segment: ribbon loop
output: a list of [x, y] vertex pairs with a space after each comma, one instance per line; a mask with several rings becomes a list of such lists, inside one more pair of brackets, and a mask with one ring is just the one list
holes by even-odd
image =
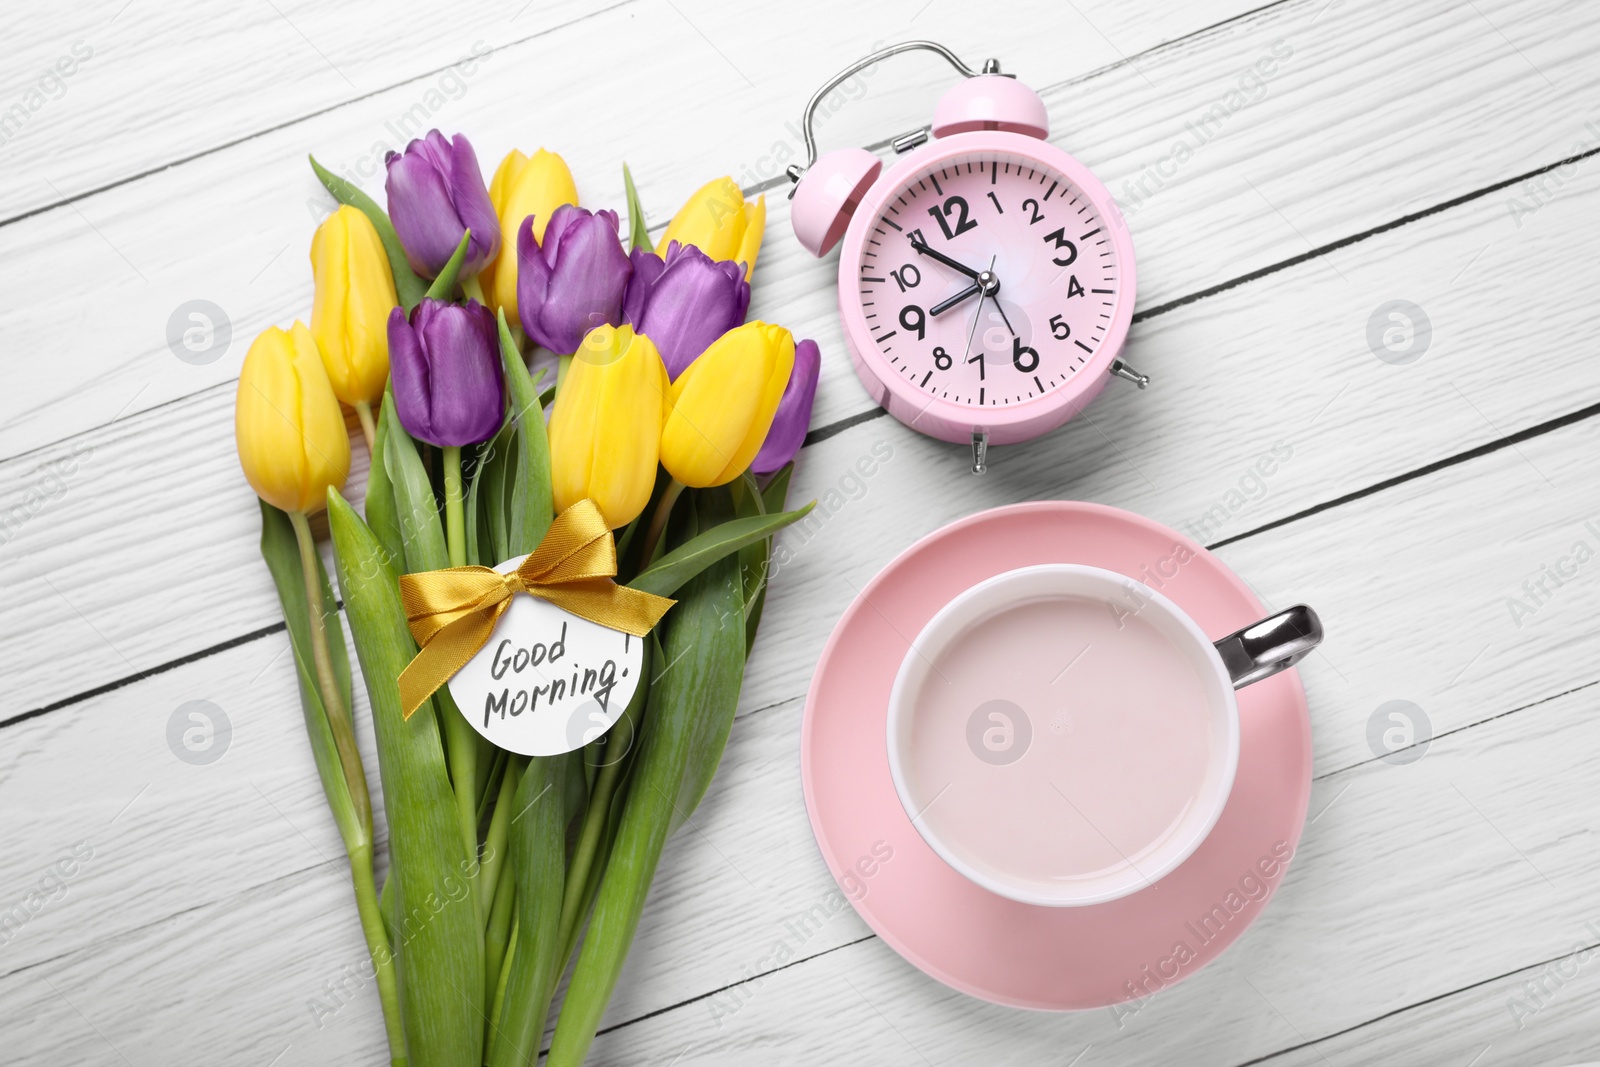
[[617, 565], [614, 540], [596, 504], [584, 498], [557, 516], [541, 543], [510, 574], [480, 566], [459, 567], [400, 576], [400, 591], [409, 626], [421, 649], [400, 675], [399, 688], [406, 720], [488, 643], [498, 621], [518, 591], [543, 599], [572, 614], [605, 627], [639, 637], [648, 633], [675, 601], [614, 583]]

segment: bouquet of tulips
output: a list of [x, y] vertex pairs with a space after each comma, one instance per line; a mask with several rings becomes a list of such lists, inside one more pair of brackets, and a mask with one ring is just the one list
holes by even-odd
[[[557, 154], [510, 152], [486, 188], [471, 144], [433, 131], [387, 159], [387, 212], [353, 185], [311, 163], [340, 206], [318, 226], [310, 247], [315, 293], [309, 327], [268, 328], [250, 346], [239, 381], [235, 432], [243, 471], [262, 501], [262, 551], [279, 592], [296, 665], [304, 720], [322, 785], [348, 854], [357, 907], [394, 1064], [534, 1064], [557, 984], [572, 967], [548, 1059], [553, 1066], [583, 1062], [622, 967], [664, 844], [703, 797], [724, 749], [763, 604], [773, 534], [808, 510], [783, 511], [792, 463], [806, 432], [820, 368], [817, 345], [745, 316], [766, 212], [724, 177], [695, 192], [653, 249], [625, 167], [631, 250], [625, 249], [615, 211], [579, 208], [572, 174]], [[408, 582], [465, 579], [535, 551], [586, 516], [607, 571], [583, 580], [654, 604], [638, 687], [610, 731], [561, 756], [518, 756], [481, 737], [443, 686], [408, 693], [403, 677], [429, 641]], [[385, 807], [388, 872], [378, 888], [375, 821], [352, 716], [352, 677], [338, 602], [315, 545], [310, 516], [325, 508], [343, 606], [370, 702]], [[352, 453], [343, 407], [354, 411], [371, 458], [363, 518], [341, 495]]]

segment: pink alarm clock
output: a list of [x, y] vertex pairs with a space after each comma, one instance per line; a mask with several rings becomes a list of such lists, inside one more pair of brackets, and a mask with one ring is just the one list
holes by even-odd
[[[1097, 395], [1112, 375], [1146, 386], [1149, 380], [1118, 359], [1132, 317], [1136, 283], [1132, 243], [1122, 216], [1107, 189], [1084, 165], [1047, 142], [1048, 118], [1041, 97], [989, 60], [979, 73], [936, 42], [914, 41], [888, 47], [862, 59], [826, 83], [807, 104], [803, 124], [808, 166], [791, 166], [792, 226], [802, 246], [820, 258], [840, 242], [838, 303], [852, 362], [872, 398], [903, 423], [934, 438], [972, 445], [974, 473], [985, 471], [987, 445], [1025, 441], [1061, 425]], [[887, 57], [910, 50], [933, 50], [965, 76], [939, 100], [931, 125], [894, 139], [892, 147], [905, 156], [885, 172], [881, 159], [861, 148], [840, 149], [818, 159], [812, 123], [820, 101], [847, 78]]]

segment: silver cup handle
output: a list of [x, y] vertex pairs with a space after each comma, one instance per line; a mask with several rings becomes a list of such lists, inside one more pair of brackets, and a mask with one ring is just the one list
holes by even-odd
[[1297, 605], [1242, 629], [1216, 642], [1215, 646], [1236, 690], [1276, 674], [1295, 664], [1322, 642], [1323, 630], [1319, 616], [1307, 605]]

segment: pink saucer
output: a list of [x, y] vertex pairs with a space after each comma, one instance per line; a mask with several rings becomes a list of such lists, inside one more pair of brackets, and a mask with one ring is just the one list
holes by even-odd
[[[983, 579], [1014, 568], [1049, 562], [1090, 564], [1122, 573], [1159, 588], [1216, 640], [1269, 614], [1241, 579], [1192, 540], [1143, 517], [1110, 506], [1045, 500], [993, 509], [952, 523], [911, 546], [883, 569], [847, 608], [824, 649], [808, 695], [801, 744], [802, 779], [809, 817], [824, 859], [859, 914], [889, 945], [924, 972], [958, 991], [1000, 1004], [1042, 1010], [1076, 1010], [1102, 1007], [1154, 993], [1194, 973], [1222, 952], [1255, 920], [1283, 876], [1304, 824], [1311, 783], [1310, 731], [1305, 694], [1293, 669], [1238, 691], [1242, 736], [1235, 784], [1219, 821], [1199, 849], [1164, 879], [1125, 898], [1092, 906], [1053, 908], [1021, 904], [983, 890], [945, 864], [914, 829], [898, 801], [888, 770], [885, 733], [887, 698], [908, 644], [946, 601]], [[1180, 544], [1195, 555], [1180, 565], [1171, 561]]]

